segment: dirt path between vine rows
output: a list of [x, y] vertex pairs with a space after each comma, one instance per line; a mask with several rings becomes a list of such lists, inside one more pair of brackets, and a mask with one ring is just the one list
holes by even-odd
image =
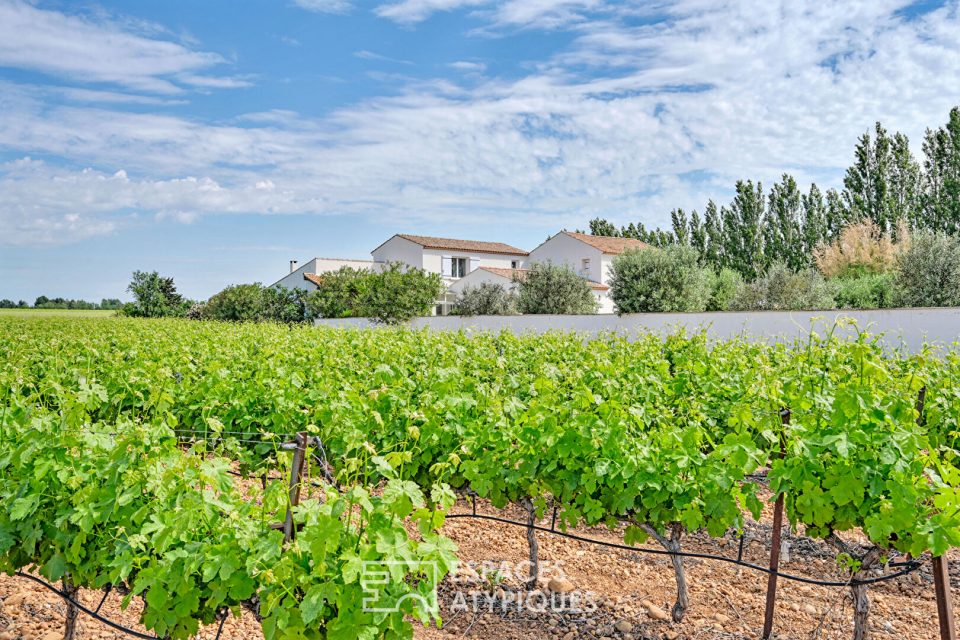
[[[443, 629], [415, 627], [417, 640], [448, 640], [461, 637], [524, 640], [546, 639], [571, 640], [576, 638], [746, 640], [760, 637], [767, 575], [715, 560], [685, 559], [691, 604], [681, 624], [655, 618], [670, 611], [676, 592], [669, 557], [615, 549], [567, 539], [543, 532], [537, 534], [541, 560], [547, 569], [538, 591], [549, 595], [548, 576], [556, 577], [555, 588], [574, 589], [564, 602], [579, 602], [580, 611], [539, 611], [547, 601], [541, 596], [530, 597], [522, 588], [528, 550], [525, 529], [501, 523], [469, 519], [451, 519], [443, 531], [459, 545], [461, 561], [482, 573], [483, 567], [501, 569], [480, 584], [460, 577], [445, 581], [440, 596]], [[852, 614], [848, 589], [819, 587], [781, 579], [775, 621], [776, 638], [804, 640], [852, 638]], [[871, 587], [871, 626], [875, 638], [934, 640], [939, 637], [932, 576], [926, 563], [919, 572]], [[24, 578], [0, 576], [0, 640], [60, 640], [65, 606], [57, 596]], [[788, 551], [780, 570], [819, 579], [846, 580], [846, 574], [838, 568], [833, 549], [818, 541], [788, 536]], [[748, 521], [744, 559], [764, 566], [769, 561], [770, 508], [758, 522]], [[717, 540], [698, 534], [684, 539], [684, 550], [736, 557], [738, 545], [736, 537]], [[246, 611], [241, 618], [227, 619], [222, 639], [255, 640], [263, 637], [252, 614]], [[110, 594], [101, 612], [109, 619], [138, 630], [139, 604], [136, 599], [126, 611], [120, 609], [120, 595]], [[130, 638], [80, 613], [77, 640]], [[621, 544], [623, 531], [603, 528], [579, 528], [571, 533]], [[484, 501], [478, 501], [478, 512], [522, 521], [526, 514], [518, 506], [498, 511]], [[950, 555], [953, 590], [960, 588], [960, 553]], [[94, 609], [100, 601], [101, 592], [82, 591], [81, 602]], [[198, 638], [214, 640], [217, 628], [207, 626]], [[452, 511], [468, 514], [471, 504], [463, 499]], [[492, 601], [478, 596], [479, 591], [491, 594]], [[549, 516], [539, 524], [550, 527]]]

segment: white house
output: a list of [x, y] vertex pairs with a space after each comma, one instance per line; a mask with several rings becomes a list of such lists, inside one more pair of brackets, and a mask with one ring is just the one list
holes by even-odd
[[338, 270], [343, 267], [350, 267], [356, 269], [371, 269], [377, 267], [372, 260], [362, 260], [327, 258], [314, 258], [301, 264], [295, 260], [291, 260], [289, 273], [277, 281], [271, 286], [279, 286], [289, 289], [298, 289], [313, 290], [317, 288], [316, 279], [319, 274]]
[[[485, 282], [499, 285], [508, 291], [514, 290], [518, 282], [522, 282], [529, 270], [525, 268], [515, 269], [508, 269], [493, 267], [480, 267], [450, 285], [447, 291], [454, 301], [466, 288], [474, 288]], [[602, 307], [609, 299], [609, 286], [588, 279], [588, 283], [593, 291], [594, 297], [601, 306], [601, 313], [605, 312]]]
[[397, 233], [371, 252], [375, 263], [400, 262], [435, 273], [439, 273], [448, 289], [444, 297], [436, 301], [435, 314], [445, 315], [456, 298], [456, 293], [450, 291], [449, 287], [472, 272], [480, 268], [519, 269], [525, 265], [528, 252], [504, 243], [455, 239]]
[[406, 234], [396, 234], [374, 249], [371, 260], [316, 258], [301, 264], [291, 260], [289, 273], [274, 284], [288, 288], [316, 289], [320, 275], [346, 266], [358, 269], [377, 269], [388, 262], [398, 262], [441, 275], [447, 289], [443, 297], [436, 301], [434, 313], [444, 316], [466, 286], [476, 286], [483, 282], [495, 282], [513, 288], [516, 278], [521, 278], [532, 263], [545, 262], [567, 265], [588, 281], [600, 305], [599, 313], [612, 313], [614, 309], [609, 293], [610, 266], [614, 257], [630, 249], [647, 247], [645, 243], [629, 238], [607, 237], [564, 231], [553, 236], [530, 252], [502, 243], [444, 238]]
[[528, 263], [547, 262], [555, 264], [565, 264], [587, 280], [605, 287], [598, 295], [600, 305], [599, 313], [614, 313], [613, 302], [609, 295], [610, 268], [614, 257], [630, 249], [646, 248], [648, 245], [636, 239], [617, 237], [595, 236], [587, 234], [565, 231], [561, 231], [548, 239], [529, 253]]

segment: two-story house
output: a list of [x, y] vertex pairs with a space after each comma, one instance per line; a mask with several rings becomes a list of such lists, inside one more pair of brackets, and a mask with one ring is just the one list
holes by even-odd
[[432, 272], [440, 274], [448, 291], [436, 304], [435, 311], [436, 315], [446, 315], [456, 298], [456, 293], [449, 291], [449, 286], [481, 267], [508, 269], [520, 269], [525, 265], [528, 255], [527, 251], [502, 243], [444, 238], [406, 234], [396, 234], [376, 248], [371, 253], [375, 263], [400, 262]]
[[347, 266], [357, 269], [378, 269], [383, 263], [398, 262], [441, 275], [446, 288], [445, 294], [435, 302], [434, 314], [446, 315], [459, 294], [468, 286], [478, 286], [483, 282], [493, 282], [511, 288], [522, 278], [531, 264], [541, 262], [566, 265], [588, 281], [599, 304], [599, 313], [613, 313], [614, 306], [609, 294], [610, 268], [613, 258], [627, 250], [647, 247], [645, 243], [630, 238], [606, 237], [563, 231], [554, 235], [530, 252], [503, 243], [455, 239], [407, 234], [396, 234], [374, 249], [371, 261], [315, 258], [301, 265], [291, 260], [290, 272], [274, 284], [290, 288], [315, 289], [322, 274]]
[[636, 239], [617, 237], [595, 236], [587, 234], [565, 231], [561, 231], [531, 251], [529, 255], [529, 263], [548, 262], [555, 264], [565, 264], [590, 282], [604, 286], [602, 290], [595, 289], [595, 294], [600, 305], [599, 313], [614, 313], [614, 306], [609, 294], [610, 267], [614, 258], [627, 250], [643, 248], [649, 246]]

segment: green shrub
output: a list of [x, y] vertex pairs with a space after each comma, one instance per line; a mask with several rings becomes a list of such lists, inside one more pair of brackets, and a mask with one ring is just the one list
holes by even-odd
[[714, 276], [712, 272], [698, 264], [698, 253], [694, 248], [684, 245], [674, 245], [661, 249], [644, 248], [628, 251], [614, 258], [611, 269], [610, 287], [617, 314], [645, 312], [687, 312], [702, 311], [706, 309], [712, 296]]
[[193, 304], [177, 292], [172, 278], [160, 276], [158, 272], [149, 272], [135, 271], [127, 290], [133, 294], [134, 301], [123, 305], [120, 310], [121, 314], [134, 317], [182, 317]]
[[211, 297], [201, 311], [201, 318], [213, 320], [242, 322], [247, 321], [258, 321], [263, 319], [263, 287], [260, 283], [231, 285]]
[[723, 268], [713, 279], [712, 293], [707, 308], [708, 311], [724, 311], [728, 309], [734, 299], [738, 296], [744, 285], [744, 281], [742, 276], [738, 272], [728, 268]]
[[834, 296], [837, 307], [844, 309], [874, 309], [891, 307], [893, 303], [893, 275], [888, 273], [879, 273], [877, 274], [865, 274], [858, 277], [841, 277], [832, 279], [828, 282], [834, 287]]
[[507, 290], [501, 285], [484, 281], [478, 287], [466, 287], [459, 296], [452, 311], [454, 315], [466, 316], [485, 315], [512, 315], [517, 313], [517, 300], [515, 295]]
[[363, 315], [375, 321], [390, 324], [400, 324], [418, 316], [429, 315], [436, 300], [442, 295], [444, 288], [440, 275], [428, 272], [422, 269], [409, 267], [400, 263], [388, 263], [380, 272], [374, 272], [367, 283], [361, 301]]
[[927, 231], [914, 234], [910, 247], [898, 256], [893, 283], [895, 305], [909, 307], [960, 306], [960, 238]]
[[765, 274], [753, 282], [746, 284], [730, 304], [730, 309], [743, 311], [756, 310], [819, 310], [836, 308], [832, 287], [826, 282], [820, 273], [813, 269], [806, 269], [800, 272], [794, 272], [782, 263], [774, 263]]
[[361, 317], [363, 313], [363, 302], [374, 274], [370, 270], [356, 269], [349, 267], [343, 267], [339, 270], [321, 274], [319, 287], [307, 295], [306, 300], [308, 315], [313, 318], [330, 318]]
[[523, 277], [518, 279], [518, 310], [525, 314], [595, 314], [599, 306], [588, 282], [577, 274], [569, 266], [547, 263], [534, 263], [529, 271], [525, 272]]

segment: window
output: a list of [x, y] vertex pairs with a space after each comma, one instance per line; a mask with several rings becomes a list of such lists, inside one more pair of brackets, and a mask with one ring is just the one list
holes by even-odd
[[511, 263], [511, 269], [518, 269], [519, 267], [519, 261], [517, 260], [512, 260]]
[[581, 271], [586, 272], [590, 271], [590, 259], [588, 258], [584, 258], [581, 262]]
[[460, 278], [467, 275], [467, 270], [468, 262], [467, 258], [458, 258], [454, 257], [451, 262], [451, 276], [455, 278]]

